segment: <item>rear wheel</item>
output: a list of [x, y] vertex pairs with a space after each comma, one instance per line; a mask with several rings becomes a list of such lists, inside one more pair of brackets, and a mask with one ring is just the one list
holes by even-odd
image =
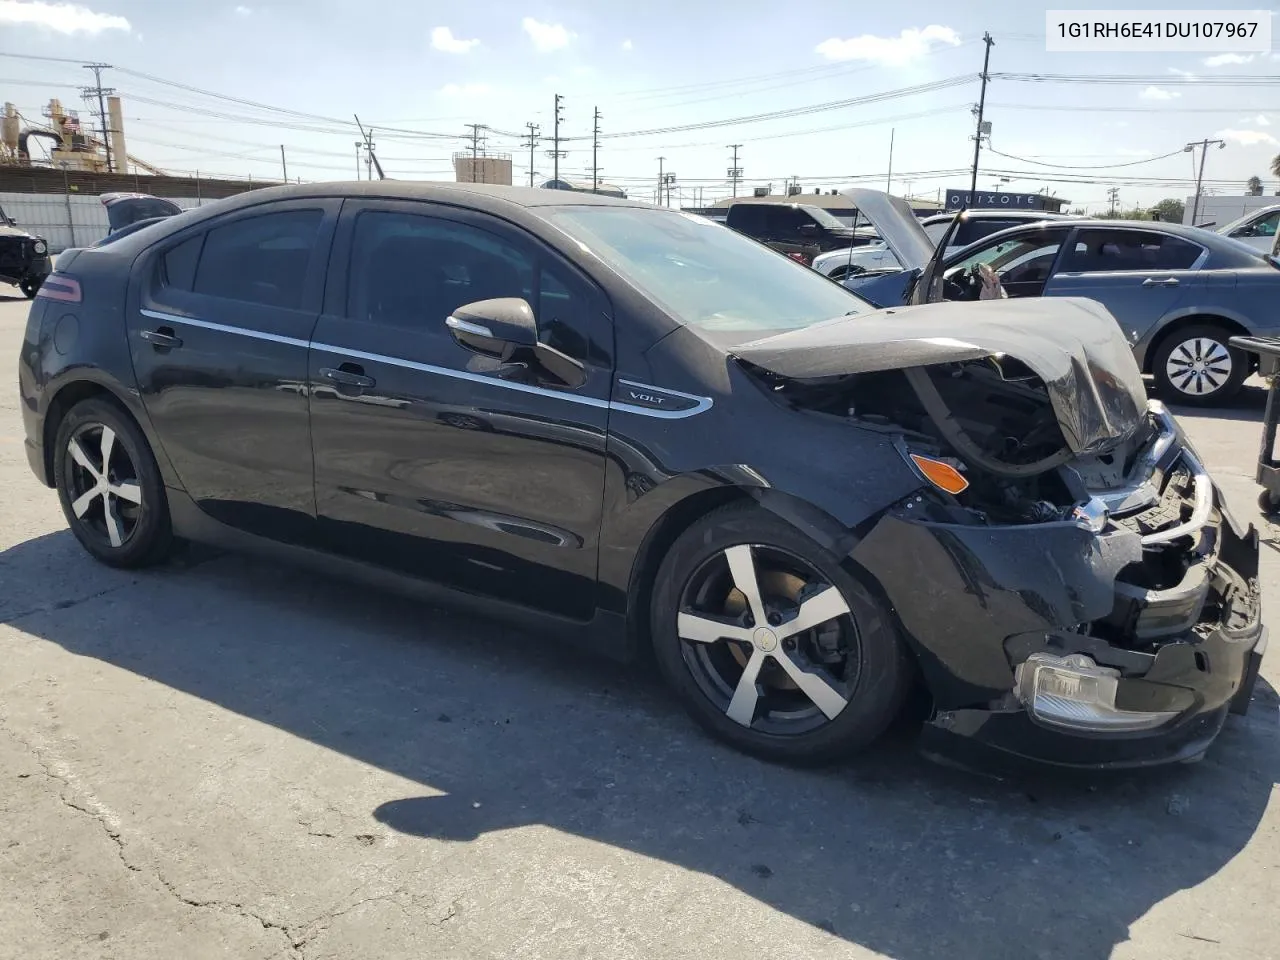
[[87, 551], [102, 562], [116, 567], [136, 568], [159, 562], [169, 555], [173, 541], [170, 517], [162, 479], [144, 435], [130, 417], [113, 404], [99, 399], [88, 399], [73, 406], [59, 426], [54, 449], [54, 479], [63, 511], [71, 530]]
[[692, 526], [674, 544], [659, 570], [651, 608], [653, 641], [660, 668], [693, 717], [710, 732], [747, 753], [783, 762], [818, 763], [854, 753], [877, 739], [890, 724], [905, 698], [909, 667], [890, 620], [870, 593], [841, 567], [839, 559], [783, 521], [752, 506], [733, 506], [714, 512]]
[[1225, 402], [1237, 394], [1250, 370], [1247, 354], [1227, 345], [1232, 333], [1216, 325], [1195, 325], [1177, 330], [1163, 340], [1153, 360], [1152, 368], [1160, 393], [1170, 402], [1196, 406], [1211, 406]]

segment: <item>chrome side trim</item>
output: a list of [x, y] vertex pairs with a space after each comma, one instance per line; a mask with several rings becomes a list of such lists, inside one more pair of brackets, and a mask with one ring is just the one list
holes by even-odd
[[448, 328], [464, 333], [480, 336], [487, 338], [492, 339], [493, 335], [490, 329], [484, 326], [464, 320], [452, 315], [446, 318], [445, 323]]
[[[594, 408], [660, 419], [684, 419], [704, 412], [713, 406], [711, 398], [632, 381], [620, 380], [628, 385], [656, 390], [696, 402], [688, 409], [673, 411], [656, 410], [621, 402], [577, 395], [535, 386], [499, 380], [493, 377], [314, 341], [307, 341], [194, 318], [144, 309], [140, 312], [148, 318], [187, 325], [272, 342], [319, 350], [353, 358], [367, 360], [459, 380], [492, 386], [532, 395], [544, 396]], [[482, 335], [491, 336], [487, 329]], [[451, 316], [447, 322], [457, 320]]]
[[310, 345], [308, 341], [283, 336], [184, 316], [170, 314], [154, 310], [142, 309], [141, 314], [151, 319], [183, 324], [225, 333], [234, 334], [261, 340], [306, 348]]

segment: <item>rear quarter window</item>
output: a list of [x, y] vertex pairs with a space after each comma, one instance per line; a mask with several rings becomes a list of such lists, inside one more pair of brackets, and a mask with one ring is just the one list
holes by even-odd
[[162, 255], [160, 267], [160, 285], [173, 289], [189, 292], [193, 290], [198, 262], [205, 235], [200, 234], [186, 240], [171, 248]]

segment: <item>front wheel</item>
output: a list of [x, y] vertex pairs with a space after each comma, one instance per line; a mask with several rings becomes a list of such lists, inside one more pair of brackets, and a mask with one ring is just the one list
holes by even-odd
[[69, 410], [58, 428], [54, 451], [54, 480], [63, 512], [74, 535], [91, 555], [110, 566], [136, 568], [156, 563], [168, 557], [173, 541], [170, 517], [162, 478], [144, 435], [131, 418], [114, 404], [96, 398], [82, 401]]
[[907, 691], [909, 665], [890, 620], [874, 597], [840, 565], [839, 559], [777, 517], [752, 506], [725, 507], [700, 520], [676, 540], [659, 570], [651, 605], [652, 638], [659, 666], [693, 718], [714, 735], [743, 751], [766, 759], [795, 763], [822, 763], [857, 752], [877, 739], [895, 718]]
[[1158, 388], [1163, 397], [1171, 402], [1194, 406], [1214, 406], [1227, 401], [1238, 393], [1249, 371], [1248, 357], [1245, 353], [1227, 344], [1232, 334], [1225, 329], [1211, 325], [1196, 325], [1175, 331], [1162, 342], [1153, 360], [1152, 368]]

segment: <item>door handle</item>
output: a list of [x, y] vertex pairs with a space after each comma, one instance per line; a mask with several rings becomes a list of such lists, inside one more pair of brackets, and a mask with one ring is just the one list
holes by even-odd
[[171, 349], [181, 347], [183, 343], [182, 339], [176, 336], [171, 328], [161, 327], [156, 330], [144, 330], [139, 333], [140, 337], [157, 348], [166, 348]]
[[1178, 286], [1181, 282], [1176, 278], [1166, 278], [1162, 279], [1148, 278], [1142, 282], [1142, 286], [1146, 287], [1165, 286]]
[[374, 378], [365, 375], [361, 366], [350, 363], [346, 363], [337, 368], [320, 368], [318, 372], [323, 379], [336, 384], [344, 386], [363, 388], [370, 388], [375, 386], [376, 382]]

